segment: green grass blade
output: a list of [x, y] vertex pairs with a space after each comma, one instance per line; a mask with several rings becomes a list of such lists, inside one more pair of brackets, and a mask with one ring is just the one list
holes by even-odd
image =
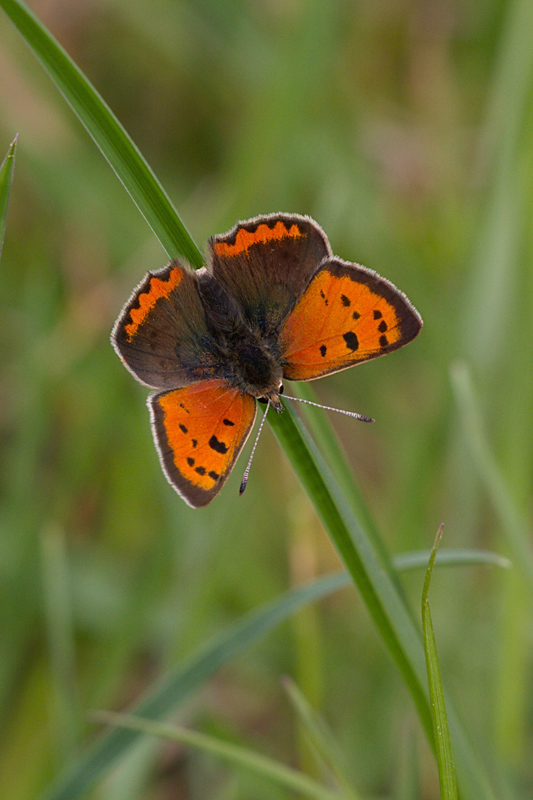
[[457, 800], [457, 789], [444, 695], [428, 598], [429, 588], [437, 551], [442, 535], [443, 526], [441, 526], [436, 537], [427, 568], [422, 595], [422, 622], [427, 669], [435, 743], [441, 793], [442, 800]]
[[[248, 615], [199, 648], [185, 663], [169, 673], [165, 679], [132, 708], [133, 713], [146, 719], [155, 720], [165, 718], [196, 690], [212, 677], [217, 670], [302, 607], [350, 584], [349, 576], [340, 574], [323, 578], [289, 592], [271, 603]], [[92, 746], [43, 796], [43, 800], [73, 800], [80, 797], [121, 758], [138, 738], [138, 731], [117, 729], [108, 733]]]
[[[306, 404], [300, 404], [307, 423], [319, 448], [330, 464], [340, 487], [373, 544], [385, 568], [389, 571], [390, 575], [394, 577], [387, 548], [373, 516], [369, 510], [359, 486], [355, 479], [350, 465], [337, 435], [332, 425], [327, 412]], [[300, 398], [315, 403], [319, 401], [311, 383], [301, 382], [291, 385], [291, 393]]]
[[342, 800], [342, 794], [328, 789], [309, 777], [268, 757], [255, 753], [244, 747], [220, 740], [214, 737], [189, 730], [179, 726], [153, 722], [132, 716], [106, 712], [97, 712], [92, 715], [95, 719], [139, 733], [163, 738], [193, 747], [223, 759], [233, 765], [244, 768], [269, 779], [278, 784], [307, 797], [319, 800]]
[[317, 513], [360, 592], [371, 615], [393, 658], [399, 667], [414, 699], [423, 726], [431, 739], [431, 721], [427, 699], [422, 683], [423, 669], [423, 654], [419, 637], [401, 599], [381, 568], [371, 544], [365, 535], [340, 492], [330, 471], [299, 419], [289, 406], [281, 415], [273, 415], [271, 425], [277, 437], [287, 453], [296, 473], [312, 502]]
[[[512, 565], [510, 560], [496, 553], [488, 551], [475, 549], [450, 549], [438, 552], [435, 559], [435, 566], [466, 566], [483, 565], [496, 566], [509, 569]], [[403, 553], [393, 558], [393, 565], [397, 571], [406, 571], [421, 568], [426, 568], [432, 551], [423, 550]]]
[[325, 722], [311, 706], [296, 684], [289, 678], [285, 678], [284, 685], [290, 700], [300, 719], [311, 744], [321, 760], [334, 777], [342, 791], [343, 796], [349, 800], [359, 800], [359, 795], [355, 793], [346, 776], [345, 758]]
[[0, 6], [45, 68], [113, 169], [170, 257], [182, 255], [195, 267], [201, 267], [204, 259], [178, 215], [165, 191], [131, 139], [110, 109], [65, 51], [21, 0], [0, 0]]
[[[410, 614], [395, 586], [381, 566], [370, 541], [361, 528], [340, 492], [326, 463], [290, 407], [282, 414], [272, 416], [271, 426], [285, 450], [298, 477], [315, 507], [317, 513], [359, 590], [378, 630], [403, 677], [417, 709], [421, 723], [429, 740], [433, 745], [433, 729], [430, 709], [425, 687], [426, 671], [423, 646]], [[475, 800], [495, 798], [483, 766], [479, 762], [451, 705], [449, 711], [450, 727], [453, 733], [463, 796]]]
[[1, 259], [6, 223], [10, 196], [13, 179], [17, 138], [16, 136], [9, 148], [5, 158], [0, 166], [0, 261]]
[[479, 404], [476, 398], [469, 369], [465, 363], [456, 363], [452, 369], [451, 378], [465, 438], [477, 471], [500, 519], [503, 531], [507, 538], [517, 566], [521, 571], [527, 583], [530, 593], [533, 594], [533, 553], [529, 543], [529, 533], [527, 524], [516, 507], [509, 489], [492, 453], [484, 431]]

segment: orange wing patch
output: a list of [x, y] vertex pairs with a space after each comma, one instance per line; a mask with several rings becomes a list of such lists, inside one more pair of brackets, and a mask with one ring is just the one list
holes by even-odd
[[293, 380], [308, 380], [341, 370], [360, 362], [374, 358], [403, 346], [419, 332], [422, 321], [402, 293], [391, 284], [370, 271], [338, 260], [321, 268], [293, 310], [282, 332], [282, 348], [285, 364], [283, 376]]
[[254, 231], [249, 231], [244, 228], [239, 228], [235, 236], [235, 241], [233, 245], [226, 242], [217, 242], [214, 247], [216, 254], [222, 257], [232, 257], [248, 251], [251, 246], [258, 243], [265, 244], [270, 241], [279, 241], [285, 238], [301, 238], [304, 234], [296, 224], [292, 224], [288, 229], [280, 219], [272, 228], [264, 223], [259, 224]]
[[168, 278], [164, 280], [156, 276], [152, 276], [149, 282], [147, 289], [138, 296], [138, 307], [130, 309], [130, 316], [131, 322], [125, 325], [124, 329], [130, 342], [146, 318], [148, 314], [155, 306], [158, 300], [162, 298], [167, 298], [181, 281], [183, 277], [182, 270], [175, 268], [169, 272]]
[[169, 481], [191, 506], [200, 507], [210, 502], [224, 484], [240, 451], [245, 443], [255, 419], [256, 407], [255, 399], [249, 395], [243, 394], [219, 380], [211, 380], [154, 396], [150, 400], [154, 435], [162, 464]]

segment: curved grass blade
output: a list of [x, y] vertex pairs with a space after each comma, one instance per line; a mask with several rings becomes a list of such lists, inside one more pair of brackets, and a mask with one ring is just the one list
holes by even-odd
[[[494, 552], [475, 549], [454, 549], [450, 548], [436, 553], [435, 566], [467, 566], [482, 565], [497, 566], [503, 568], [509, 568], [513, 565], [510, 560]], [[422, 568], [427, 568], [428, 561], [433, 551], [423, 550], [403, 553], [393, 559], [393, 567], [399, 571], [407, 571]]]
[[457, 800], [457, 789], [444, 695], [428, 598], [428, 593], [437, 551], [442, 536], [443, 524], [437, 534], [428, 565], [422, 595], [422, 622], [429, 689], [430, 693], [431, 709], [440, 787], [442, 800]]
[[90, 716], [97, 720], [142, 734], [159, 737], [193, 747], [223, 759], [229, 763], [256, 773], [271, 780], [279, 785], [310, 798], [318, 800], [343, 800], [343, 795], [323, 786], [313, 779], [268, 757], [261, 755], [241, 746], [177, 726], [150, 721], [134, 716], [105, 712], [96, 712]]
[[108, 106], [65, 51], [21, 0], [0, 0], [0, 6], [45, 68], [50, 76], [105, 157], [171, 258], [182, 255], [195, 267], [201, 267], [204, 262], [202, 256], [159, 181], [133, 142]]
[[13, 179], [16, 149], [18, 134], [11, 144], [5, 157], [0, 167], [0, 261], [1, 259], [8, 208]]
[[[148, 720], [157, 720], [165, 718], [219, 669], [283, 621], [309, 603], [314, 602], [350, 584], [350, 578], [344, 574], [335, 574], [288, 592], [267, 605], [251, 613], [200, 647], [185, 663], [170, 671], [163, 681], [132, 707], [131, 712]], [[73, 800], [80, 797], [119, 760], [138, 738], [139, 732], [131, 730], [117, 729], [109, 732], [98, 741], [59, 778], [42, 796], [42, 800]]]

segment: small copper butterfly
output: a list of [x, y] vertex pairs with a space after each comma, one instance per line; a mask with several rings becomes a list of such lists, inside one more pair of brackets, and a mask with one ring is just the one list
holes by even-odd
[[282, 213], [256, 217], [236, 224], [228, 233], [212, 237], [208, 244], [207, 266], [195, 272], [178, 261], [145, 276], [126, 304], [113, 329], [112, 342], [123, 363], [140, 382], [160, 391], [148, 398], [153, 433], [162, 467], [171, 485], [193, 507], [203, 507], [217, 495], [227, 479], [249, 435], [256, 416], [256, 399], [266, 399], [280, 412], [283, 380], [312, 380], [396, 350], [411, 341], [423, 327], [421, 317], [402, 292], [375, 272], [333, 256], [327, 237], [317, 223], [305, 216]]

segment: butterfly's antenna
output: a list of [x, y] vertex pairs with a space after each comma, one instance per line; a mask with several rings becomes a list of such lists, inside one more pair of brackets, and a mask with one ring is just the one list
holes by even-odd
[[284, 393], [283, 398], [305, 403], [313, 406], [327, 410], [332, 411], [343, 414], [364, 422], [374, 422], [374, 419], [358, 413], [342, 409], [335, 408], [316, 403], [308, 400], [296, 397], [289, 396]]
[[252, 461], [259, 438], [269, 409], [271, 404], [271, 400], [268, 400], [266, 409], [260, 424], [249, 458], [248, 463], [244, 472], [239, 491], [239, 494], [242, 495], [246, 487], [248, 481], [248, 477]]

